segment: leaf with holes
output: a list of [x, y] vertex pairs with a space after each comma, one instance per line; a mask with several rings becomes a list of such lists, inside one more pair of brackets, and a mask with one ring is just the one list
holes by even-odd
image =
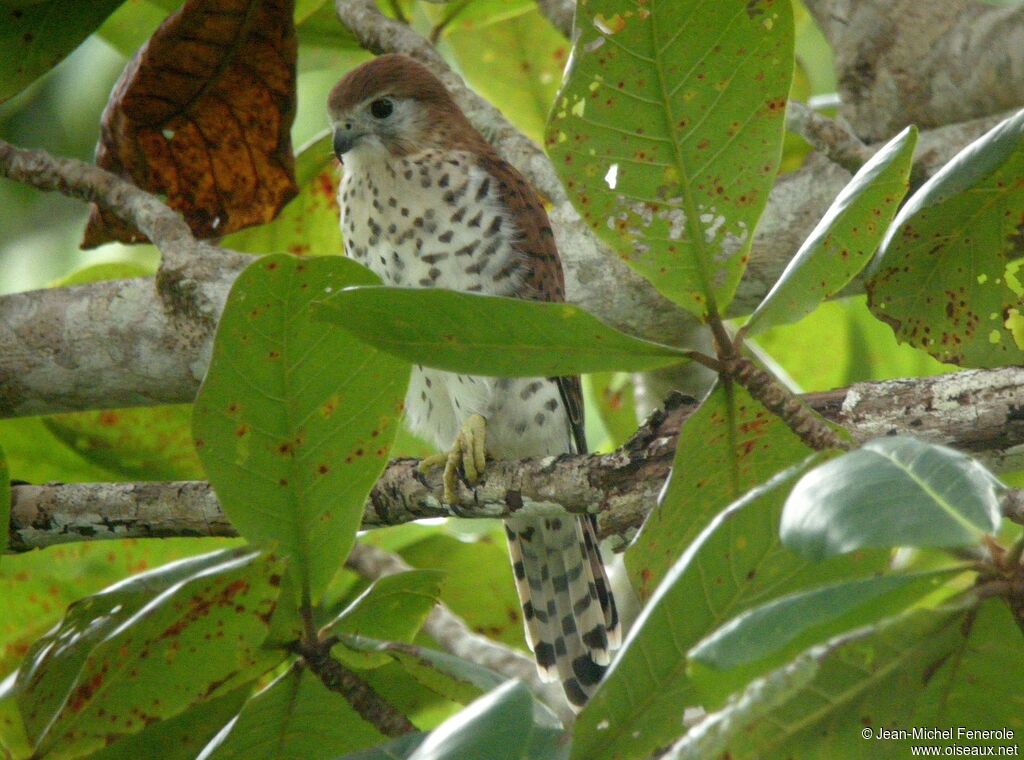
[[1024, 109], [966, 147], [916, 192], [900, 211], [865, 282], [873, 315], [889, 324], [898, 339], [925, 350], [943, 362], [976, 367], [990, 367], [1024, 363], [1024, 276], [1018, 273], [1024, 262]]
[[[439, 599], [445, 573], [437, 570], [415, 570], [379, 578], [325, 628], [329, 633], [391, 641], [410, 643]], [[348, 651], [344, 646], [336, 648], [336, 653], [342, 661], [352, 667], [369, 668], [379, 667], [392, 661], [387, 655]]]
[[0, 103], [9, 99], [58, 64], [93, 32], [124, 0], [93, 0], [87, 3], [76, 0], [6, 0], [0, 7], [0, 49], [5, 53], [0, 58]]
[[1005, 487], [977, 461], [952, 449], [900, 436], [877, 439], [813, 470], [801, 479], [789, 496], [781, 524], [782, 537], [787, 546], [809, 557], [818, 558], [869, 547], [952, 547], [977, 545], [985, 534], [995, 533], [1001, 520], [1000, 501]]
[[626, 568], [641, 599], [647, 599], [679, 557], [680, 551], [690, 543], [722, 509], [749, 490], [781, 471], [804, 460], [811, 452], [781, 419], [769, 412], [738, 385], [727, 389], [720, 384], [683, 423], [668, 484], [657, 506], [648, 516], [639, 534], [625, 553]]
[[[295, 110], [295, 77], [296, 43], [291, 3], [284, 0], [188, 0], [179, 11], [166, 20], [126, 67], [104, 111], [96, 163], [151, 192], [166, 196], [169, 205], [182, 213], [197, 237], [212, 237], [271, 220], [296, 191], [290, 133]], [[109, 213], [93, 206], [82, 245], [90, 248], [112, 240], [137, 243], [144, 238]]]
[[776, 284], [754, 312], [745, 328], [747, 334], [754, 335], [776, 325], [794, 322], [807, 315], [822, 302], [836, 294], [865, 267], [886, 232], [907, 190], [913, 154], [917, 139], [917, 128], [908, 127], [874, 155], [844, 188], [786, 268]]
[[225, 237], [220, 244], [229, 249], [264, 254], [283, 252], [299, 255], [342, 255], [343, 242], [339, 225], [339, 209], [336, 196], [337, 184], [337, 161], [331, 151], [331, 134], [327, 132], [312, 140], [301, 149], [296, 157], [296, 181], [299, 191], [272, 222], [241, 230]]
[[793, 69], [793, 23], [791, 3], [785, 0], [678, 0], [625, 5], [617, 0], [593, 0], [578, 5], [575, 23], [576, 40], [563, 84], [549, 119], [546, 140], [548, 151], [577, 209], [595, 231], [607, 238], [622, 257], [672, 300], [701, 318], [713, 309], [724, 314], [746, 265], [755, 227], [767, 201], [781, 157], [786, 100]]
[[335, 257], [300, 259], [278, 254], [261, 259], [248, 267], [234, 283], [218, 328], [210, 366], [194, 406], [193, 430], [199, 455], [224, 510], [234, 526], [250, 541], [275, 545], [292, 560], [288, 571], [297, 573], [303, 591], [317, 597], [345, 560], [361, 521], [365, 498], [385, 465], [401, 413], [410, 367], [342, 332], [311, 321], [311, 303], [348, 286], [377, 282], [377, 277], [351, 260]]
[[[916, 727], [964, 726], [976, 731], [1011, 731], [1016, 738], [1024, 728], [1024, 719], [1019, 708], [1019, 685], [1024, 675], [1024, 644], [1004, 603], [990, 599], [977, 608], [945, 609], [916, 609], [811, 648], [787, 666], [754, 683], [720, 712], [710, 714], [685, 739], [693, 752], [700, 737], [717, 741], [703, 745], [705, 754], [667, 753], [666, 758], [725, 756], [739, 760], [772, 757], [788, 757], [817, 760], [865, 755], [850, 751], [852, 737], [870, 748], [871, 758], [901, 758], [907, 755], [907, 744], [882, 735], [881, 729], [911, 731]], [[811, 666], [806, 678], [794, 682], [766, 704], [764, 689], [777, 677], [800, 663]], [[1008, 743], [997, 738], [972, 742], [970, 746]]]
[[313, 673], [300, 665], [295, 665], [248, 701], [228, 731], [218, 736], [202, 755], [207, 760], [278, 760], [282, 758], [332, 758], [380, 743], [384, 739], [375, 727], [363, 719], [342, 695], [328, 690]]
[[97, 595], [81, 600], [70, 607], [63, 622], [34, 644], [16, 681], [18, 704], [38, 754], [73, 755], [97, 750], [121, 736], [135, 734], [153, 721], [171, 718], [189, 707], [220, 696], [260, 675], [282, 657], [261, 649], [277, 599], [284, 563], [278, 558], [243, 549], [185, 560], [122, 582]]
[[414, 363], [460, 373], [508, 377], [559, 376], [610, 370], [636, 371], [668, 366], [687, 361], [681, 350], [628, 335], [603, 324], [589, 313], [569, 304], [531, 301], [447, 290], [386, 287], [353, 287], [333, 295], [318, 305], [320, 318], [349, 332], [367, 343]]
[[572, 757], [576, 760], [624, 760], [647, 756], [680, 735], [680, 717], [686, 708], [700, 703], [710, 710], [716, 706], [703, 698], [699, 685], [689, 678], [689, 649], [729, 619], [773, 597], [835, 581], [869, 575], [881, 571], [888, 563], [888, 552], [867, 552], [835, 558], [826, 563], [814, 563], [782, 548], [776, 529], [786, 492], [805, 464], [787, 469], [720, 512], [689, 544], [645, 605], [596, 694], [581, 713], [576, 724]]

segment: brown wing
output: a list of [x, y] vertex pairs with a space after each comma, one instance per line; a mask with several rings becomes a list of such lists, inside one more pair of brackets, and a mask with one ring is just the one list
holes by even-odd
[[[525, 269], [524, 290], [523, 297], [544, 301], [561, 302], [565, 300], [564, 278], [551, 225], [538, 195], [517, 170], [495, 154], [489, 152], [481, 157], [481, 165], [498, 183], [499, 197], [512, 215], [517, 232], [517, 239], [513, 245], [523, 256], [522, 265]], [[573, 444], [578, 454], [587, 452], [584, 425], [583, 396], [579, 377], [569, 376], [555, 378], [569, 420]]]

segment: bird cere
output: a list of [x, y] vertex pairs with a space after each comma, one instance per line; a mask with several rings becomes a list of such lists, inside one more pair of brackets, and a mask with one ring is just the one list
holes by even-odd
[[[335, 152], [344, 167], [338, 195], [346, 255], [370, 268], [389, 285], [453, 290], [552, 302], [564, 301], [564, 279], [550, 223], [535, 191], [474, 129], [441, 82], [423, 66], [403, 55], [384, 55], [349, 72], [331, 92], [328, 103]], [[500, 460], [586, 452], [580, 378], [499, 378], [462, 375], [416, 366], [413, 371], [405, 403], [408, 424], [413, 431], [448, 453], [424, 460], [424, 466], [444, 466], [445, 501], [456, 504], [459, 468], [472, 485], [485, 468], [485, 454]], [[517, 590], [523, 607], [527, 639], [543, 676], [561, 681], [571, 705], [582, 707], [601, 679], [620, 637], [618, 615], [599, 550], [594, 517], [508, 518], [506, 530]]]

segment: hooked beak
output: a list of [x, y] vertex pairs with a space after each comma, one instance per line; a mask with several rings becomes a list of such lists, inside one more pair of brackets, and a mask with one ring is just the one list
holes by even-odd
[[356, 141], [361, 135], [353, 131], [351, 127], [336, 127], [333, 133], [333, 151], [336, 157], [341, 161], [343, 155], [353, 147]]

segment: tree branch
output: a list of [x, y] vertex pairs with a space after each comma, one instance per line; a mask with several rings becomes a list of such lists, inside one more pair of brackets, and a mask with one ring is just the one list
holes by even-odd
[[[655, 413], [626, 445], [612, 453], [490, 463], [484, 478], [475, 488], [458, 485], [463, 506], [456, 509], [440, 503], [441, 473], [419, 474], [414, 460], [393, 461], [373, 489], [364, 510], [363, 528], [398, 524], [420, 519], [452, 516], [497, 518], [515, 514], [596, 513], [601, 537], [612, 537], [620, 547], [631, 538], [655, 503], [659, 491], [669, 472], [680, 427], [697, 407], [697, 401], [675, 395], [664, 412]], [[803, 401], [826, 418], [844, 426], [858, 442], [896, 433], [912, 434], [930, 442], [942, 443], [981, 457], [997, 472], [1024, 468], [1024, 407], [1019, 390], [1024, 383], [1024, 367], [993, 370], [974, 370], [929, 378], [858, 384], [845, 389], [803, 396]], [[67, 541], [180, 535], [233, 536], [233, 531], [206, 482], [43, 485], [13, 487], [9, 550], [19, 552]]]
[[856, 173], [869, 159], [873, 152], [858, 138], [834, 120], [820, 114], [799, 101], [790, 101], [787, 106], [786, 119], [786, 128], [806, 140], [812, 147], [851, 174]]
[[913, 122], [923, 129], [960, 122], [1020, 107], [1024, 102], [1024, 19], [1024, 6], [997, 7], [979, 2], [920, 2], [916, 0], [808, 0], [807, 5], [833, 48], [840, 93], [843, 101], [840, 112], [863, 140], [883, 140]]

